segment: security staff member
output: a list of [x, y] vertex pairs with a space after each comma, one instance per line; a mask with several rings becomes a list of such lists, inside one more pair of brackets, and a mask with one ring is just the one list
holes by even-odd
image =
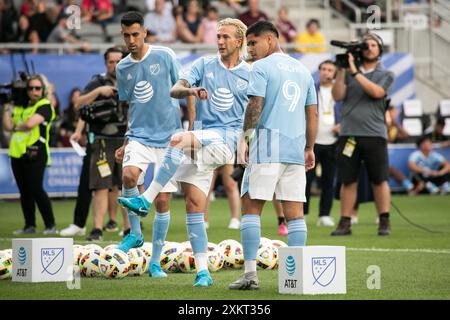
[[27, 95], [26, 104], [12, 108], [8, 105], [2, 122], [5, 130], [12, 132], [9, 153], [11, 160], [12, 169], [20, 194], [21, 205], [25, 220], [25, 228], [17, 230], [13, 234], [31, 234], [36, 233], [35, 211], [37, 205], [44, 221], [45, 227], [44, 234], [56, 234], [55, 220], [50, 200], [43, 186], [45, 167], [50, 165], [49, 142], [49, 133], [51, 124], [55, 117], [55, 111], [47, 97], [47, 83], [43, 75], [32, 75], [27, 82]]

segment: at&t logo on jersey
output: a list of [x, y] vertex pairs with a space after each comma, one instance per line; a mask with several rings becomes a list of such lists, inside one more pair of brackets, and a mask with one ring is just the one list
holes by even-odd
[[221, 112], [229, 110], [233, 105], [234, 101], [234, 97], [232, 92], [226, 88], [219, 88], [214, 91], [214, 92], [211, 98], [211, 101], [216, 110], [221, 111]]
[[134, 89], [134, 93], [136, 100], [140, 103], [145, 103], [149, 101], [150, 101], [153, 96], [154, 92], [152, 87], [150, 83], [144, 80], [137, 83]]

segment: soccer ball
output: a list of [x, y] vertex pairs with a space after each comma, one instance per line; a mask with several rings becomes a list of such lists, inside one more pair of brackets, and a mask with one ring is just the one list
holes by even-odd
[[11, 258], [12, 258], [12, 249], [7, 249], [0, 251], [0, 257]]
[[220, 254], [221, 253], [224, 260], [224, 267], [230, 269], [241, 269], [244, 263], [243, 249], [241, 244], [237, 241], [232, 239], [228, 239], [223, 241], [218, 245]]
[[277, 249], [273, 247], [272, 243], [268, 244], [266, 243], [262, 244], [258, 250], [257, 252], [256, 261], [258, 267], [262, 269], [273, 269], [276, 265], [278, 261]]
[[81, 245], [73, 245], [73, 265], [75, 266], [79, 266], [79, 263], [81, 258], [85, 252], [85, 250], [83, 246]]
[[0, 280], [10, 279], [12, 276], [12, 258], [10, 257], [4, 256], [0, 256]]
[[102, 251], [101, 251], [97, 249], [93, 249], [86, 251], [81, 257], [79, 261], [80, 273], [82, 275], [88, 277], [94, 277], [99, 276], [101, 275], [100, 264], [100, 263], [102, 259]]
[[100, 246], [96, 244], [89, 244], [84, 246], [84, 250], [87, 252], [88, 251], [93, 250], [100, 253], [100, 255], [103, 251], [103, 248]]
[[179, 271], [178, 266], [176, 261], [176, 257], [182, 252], [183, 252], [183, 248], [180, 244], [171, 242], [166, 244], [163, 246], [162, 251], [160, 259], [160, 264], [162, 269], [167, 272], [175, 272]]
[[104, 277], [109, 278], [122, 278], [127, 276], [129, 272], [130, 265], [130, 261], [128, 255], [122, 251], [118, 249], [111, 249], [104, 252], [100, 263], [100, 267], [101, 273]]
[[112, 249], [117, 249], [117, 244], [111, 244], [103, 248], [104, 251], [108, 251]]
[[145, 255], [148, 259], [148, 261], [150, 261], [152, 254], [152, 243], [148, 242], [146, 242], [138, 249], [141, 249]]
[[192, 251], [184, 251], [180, 253], [179, 254], [176, 258], [177, 265], [179, 270], [184, 273], [191, 273], [196, 271], [196, 267], [194, 255]]
[[217, 249], [218, 247], [218, 245], [214, 243], [210, 242], [209, 241], [207, 247], [208, 251], [213, 251]]
[[207, 259], [208, 267], [209, 271], [214, 272], [218, 271], [219, 270], [223, 267], [224, 263], [224, 261], [222, 255], [219, 250], [215, 250], [211, 251], [208, 251], [207, 255]]
[[143, 274], [147, 271], [148, 267], [149, 259], [145, 254], [140, 248], [131, 248], [128, 252], [129, 262], [130, 260], [130, 266], [128, 275], [133, 276], [139, 276]]
[[192, 252], [193, 251], [192, 248], [190, 241], [185, 241], [180, 244], [183, 247], [183, 251], [188, 251]]
[[276, 240], [272, 240], [272, 245], [278, 249], [279, 248], [283, 247], [287, 247], [287, 244], [284, 242], [280, 240], [274, 239]]
[[269, 239], [265, 237], [261, 237], [260, 240], [259, 248], [260, 248], [265, 245], [270, 245], [272, 244], [272, 240]]

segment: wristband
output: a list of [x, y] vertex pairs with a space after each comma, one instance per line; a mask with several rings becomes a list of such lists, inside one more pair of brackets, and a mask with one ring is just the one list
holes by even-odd
[[359, 70], [357, 71], [356, 72], [351, 74], [352, 77], [354, 77], [358, 74], [361, 73]]

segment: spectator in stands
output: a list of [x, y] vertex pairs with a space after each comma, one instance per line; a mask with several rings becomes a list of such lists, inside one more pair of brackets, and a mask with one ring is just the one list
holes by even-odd
[[[5, 42], [13, 42], [15, 37], [15, 33], [14, 26], [17, 20], [17, 13], [13, 5], [7, 2], [7, 0], [0, 0], [0, 43]], [[1, 53], [2, 48], [0, 52]]]
[[71, 147], [70, 141], [70, 137], [74, 134], [77, 124], [79, 118], [79, 114], [75, 108], [75, 102], [81, 94], [81, 90], [78, 88], [73, 88], [70, 94], [69, 103], [68, 108], [64, 109], [61, 123], [59, 132], [59, 136], [58, 140], [57, 147]]
[[156, 42], [165, 43], [173, 43], [176, 39], [176, 25], [174, 17], [170, 9], [166, 5], [165, 0], [155, 0], [155, 7], [154, 11], [147, 13], [144, 20], [144, 24], [146, 28], [150, 30], [156, 34]]
[[[53, 29], [56, 25], [59, 14], [59, 7], [55, 5], [49, 5], [44, 13], [37, 13], [32, 16], [30, 20], [29, 35], [29, 41], [34, 44], [37, 44], [45, 42]], [[31, 51], [34, 53], [38, 53], [38, 48], [36, 47]]]
[[[81, 47], [81, 51], [89, 51], [89, 43], [81, 41], [71, 34], [71, 31], [68, 29], [67, 20], [69, 16], [65, 13], [61, 13], [59, 16], [57, 25], [55, 27], [49, 35], [47, 39], [47, 43], [64, 43], [79, 44]], [[65, 50], [69, 53], [73, 53], [77, 50], [71, 49]], [[58, 52], [58, 50], [50, 50], [47, 52]]]
[[267, 14], [260, 10], [259, 4], [259, 0], [248, 0], [248, 10], [238, 16], [238, 19], [242, 21], [246, 26], [249, 26], [261, 20], [269, 20]]
[[176, 18], [177, 31], [178, 37], [182, 42], [189, 43], [202, 43], [204, 35], [204, 27], [202, 23], [202, 17], [200, 9], [197, 0], [190, 0], [188, 3], [187, 10], [180, 16], [179, 14]]
[[409, 157], [408, 166], [413, 176], [413, 182], [416, 186], [416, 191], [418, 192], [426, 190], [431, 194], [436, 194], [440, 191], [442, 194], [446, 194], [450, 193], [450, 162], [437, 152], [433, 151], [433, 145], [430, 136], [424, 135], [417, 139], [416, 144], [419, 150], [414, 151]]
[[202, 23], [204, 31], [203, 43], [208, 44], [216, 44], [217, 42], [217, 29], [218, 15], [218, 11], [216, 7], [212, 6], [207, 9], [207, 13], [206, 17], [202, 20]]
[[104, 30], [106, 30], [106, 25], [113, 21], [114, 15], [114, 9], [113, 5], [110, 0], [83, 0], [81, 6], [82, 21], [86, 22], [97, 23], [101, 25]]
[[24, 0], [20, 6], [20, 14], [23, 15], [28, 16], [26, 17], [31, 18], [34, 14], [38, 13], [38, 4], [43, 1], [37, 0]]
[[444, 135], [445, 122], [445, 118], [441, 116], [440, 115], [437, 119], [435, 126], [430, 134], [431, 141], [434, 143], [440, 143], [443, 148], [450, 146], [450, 141], [449, 137]]
[[320, 22], [316, 19], [310, 19], [306, 25], [306, 31], [300, 34], [298, 34], [294, 42], [303, 46], [295, 48], [297, 51], [303, 53], [317, 53], [326, 52], [326, 40], [324, 36], [320, 32]]
[[30, 22], [29, 24], [29, 19], [26, 15], [22, 15], [19, 17], [16, 36], [16, 42], [24, 43], [29, 42], [29, 28]]
[[276, 26], [281, 36], [280, 39], [284, 42], [290, 43], [293, 42], [297, 34], [297, 31], [295, 27], [288, 17], [288, 8], [285, 6], [281, 6], [278, 11], [278, 19], [276, 22]]

